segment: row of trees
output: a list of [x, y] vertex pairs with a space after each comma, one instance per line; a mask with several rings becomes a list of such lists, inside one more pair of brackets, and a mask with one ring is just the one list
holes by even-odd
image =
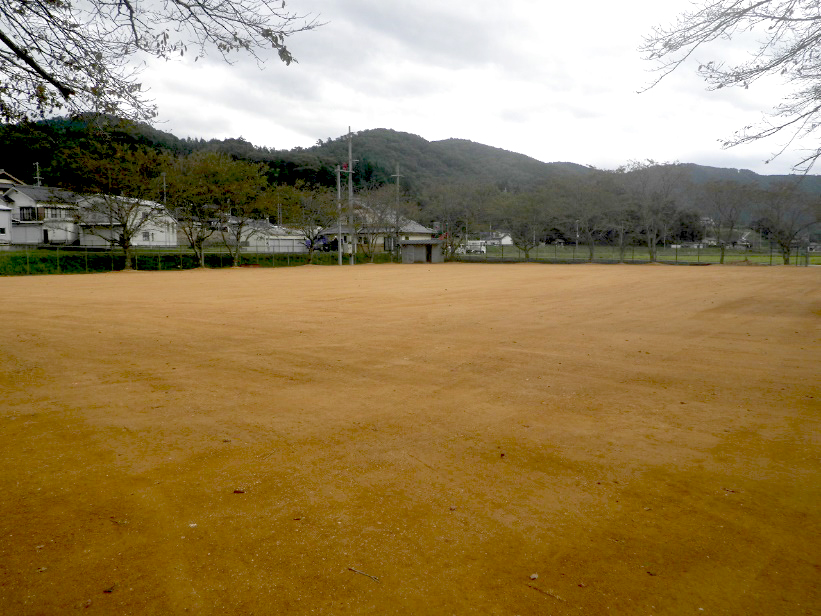
[[688, 182], [681, 166], [671, 164], [659, 165], [649, 161], [633, 163], [614, 172], [592, 171], [584, 177], [554, 180], [534, 190], [511, 192], [490, 187], [442, 186], [429, 190], [423, 201], [426, 221], [441, 224], [447, 252], [452, 255], [468, 235], [493, 229], [509, 232], [513, 242], [527, 257], [538, 244], [560, 240], [585, 244], [590, 261], [594, 258], [597, 245], [617, 246], [622, 261], [628, 246], [640, 243], [646, 245], [652, 262], [656, 260], [659, 246], [669, 243], [700, 241], [706, 237], [712, 237], [721, 249], [721, 263], [725, 248], [738, 238], [742, 225], [755, 230], [777, 245], [785, 263], [789, 263], [797, 238], [821, 218], [819, 198], [802, 191], [799, 181], [776, 183], [764, 190], [735, 181], [715, 181], [696, 186]]
[[[635, 162], [614, 172], [593, 170], [582, 176], [558, 178], [533, 189], [514, 191], [491, 185], [457, 185], [450, 183], [431, 186], [415, 196], [399, 190], [398, 185], [374, 185], [357, 190], [353, 211], [348, 211], [346, 198], [340, 206], [335, 190], [298, 182], [294, 185], [271, 184], [264, 164], [233, 159], [221, 153], [200, 151], [185, 156], [112, 144], [109, 156], [86, 161], [97, 191], [81, 214], [111, 221], [120, 231], [116, 240], [129, 261], [134, 238], [149, 219], [168, 211], [177, 219], [178, 227], [202, 263], [205, 243], [220, 238], [237, 264], [242, 246], [262, 220], [275, 221], [302, 233], [311, 256], [320, 243], [321, 229], [334, 228], [341, 215], [349, 233], [359, 240], [356, 247], [372, 259], [386, 235], [397, 238], [407, 220], [418, 220], [440, 231], [450, 257], [467, 238], [481, 231], [505, 230], [527, 258], [537, 245], [559, 240], [584, 244], [592, 261], [598, 245], [616, 246], [622, 260], [629, 245], [646, 244], [651, 260], [656, 261], [660, 245], [713, 238], [722, 251], [739, 237], [742, 226], [754, 229], [778, 246], [785, 263], [789, 263], [797, 238], [821, 218], [820, 199], [801, 190], [800, 181], [775, 183], [765, 189], [734, 181], [716, 181], [697, 186], [689, 182], [683, 165]], [[146, 207], [145, 202], [157, 203], [156, 208]]]
[[[269, 183], [265, 165], [231, 158], [223, 153], [202, 151], [178, 156], [141, 148], [131, 148], [113, 143], [109, 157], [86, 161], [95, 190], [83, 191], [87, 198], [77, 214], [79, 224], [103, 221], [109, 225], [86, 225], [90, 231], [116, 243], [123, 252], [129, 268], [135, 238], [148, 223], [170, 214], [177, 220], [178, 228], [203, 265], [206, 242], [218, 239], [228, 249], [235, 265], [239, 264], [243, 244], [273, 221], [296, 231], [304, 238], [311, 260], [316, 249], [322, 245], [322, 230], [336, 225], [340, 217], [355, 239], [351, 242], [372, 261], [385, 235], [397, 238], [404, 225], [417, 217], [418, 209], [415, 202], [398, 192], [395, 187], [377, 185], [357, 191], [355, 206], [349, 210], [347, 200], [339, 201], [335, 190], [298, 181], [295, 185]], [[110, 229], [115, 227], [118, 231], [113, 237]]]

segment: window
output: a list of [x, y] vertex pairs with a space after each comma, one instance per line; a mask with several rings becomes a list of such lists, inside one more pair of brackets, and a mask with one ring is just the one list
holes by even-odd
[[45, 207], [45, 217], [48, 219], [69, 219], [70, 217], [69, 212], [61, 208], [53, 207]]
[[149, 241], [150, 239], [150, 233], [146, 231], [142, 232], [142, 240], [145, 241]]
[[36, 220], [36, 207], [20, 207], [19, 211], [20, 213], [20, 221], [32, 221]]
[[0, 227], [0, 235], [5, 235], [6, 233], [6, 228], [4, 227]]

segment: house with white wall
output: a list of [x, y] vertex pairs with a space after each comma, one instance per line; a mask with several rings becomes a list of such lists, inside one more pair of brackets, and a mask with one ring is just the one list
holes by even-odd
[[389, 252], [397, 248], [397, 243], [430, 240], [435, 237], [435, 231], [419, 223], [401, 216], [397, 216], [390, 213], [379, 215], [366, 206], [359, 204], [356, 208], [356, 224], [351, 225], [346, 222], [339, 224], [333, 224], [322, 229], [321, 233], [330, 242], [336, 240], [341, 234], [344, 250], [349, 255], [351, 251], [350, 247], [355, 243], [358, 251], [364, 249], [375, 252]]
[[11, 244], [74, 244], [80, 239], [76, 222], [77, 198], [74, 193], [60, 189], [19, 184], [8, 186], [2, 196], [2, 203], [12, 209]]
[[[123, 197], [84, 197], [79, 199], [76, 220], [78, 228], [79, 244], [83, 246], [107, 247], [115, 244], [122, 233], [123, 221], [128, 220], [128, 226], [133, 230], [136, 225], [136, 231], [131, 240], [131, 245], [135, 247], [173, 247], [177, 245], [177, 220], [160, 204], [152, 201], [136, 200], [117, 210], [122, 218], [106, 215], [106, 200], [112, 199], [126, 201]], [[117, 208], [117, 204], [112, 204], [111, 208]]]
[[246, 248], [252, 252], [293, 253], [308, 253], [308, 248], [306, 244], [306, 238], [303, 232], [280, 225], [272, 224], [266, 220], [252, 220], [247, 223]]
[[9, 207], [0, 203], [0, 245], [7, 245], [11, 243], [12, 215], [12, 208]]

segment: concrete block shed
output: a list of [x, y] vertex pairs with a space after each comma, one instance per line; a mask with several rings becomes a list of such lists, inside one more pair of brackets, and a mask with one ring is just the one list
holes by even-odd
[[444, 263], [444, 257], [442, 247], [442, 240], [436, 239], [418, 239], [414, 240], [399, 240], [399, 242], [403, 264], [416, 263]]

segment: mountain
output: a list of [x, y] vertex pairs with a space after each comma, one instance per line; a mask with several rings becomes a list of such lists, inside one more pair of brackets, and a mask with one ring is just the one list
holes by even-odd
[[[359, 183], [386, 183], [394, 181], [391, 177], [399, 170], [402, 185], [416, 192], [431, 184], [444, 183], [471, 183], [494, 184], [501, 188], [524, 189], [561, 175], [580, 175], [590, 171], [587, 167], [570, 163], [544, 163], [524, 155], [460, 139], [452, 139], [430, 142], [417, 135], [382, 128], [357, 132], [352, 137], [354, 159], [359, 161], [356, 167]], [[336, 165], [347, 162], [348, 155], [347, 135], [327, 140], [309, 148], [275, 152], [279, 164], [292, 164], [293, 168], [303, 170], [324, 168], [332, 172]]]
[[[313, 147], [281, 150], [255, 146], [242, 138], [220, 140], [182, 139], [144, 124], [132, 124], [104, 117], [100, 131], [101, 118], [57, 118], [36, 123], [0, 126], [0, 164], [13, 175], [33, 184], [38, 167], [44, 183], [52, 186], [70, 188], [83, 181], [83, 167], [77, 161], [77, 153], [104, 155], [106, 143], [112, 141], [184, 155], [198, 150], [220, 151], [235, 158], [254, 161], [266, 165], [270, 181], [289, 184], [301, 180], [310, 184], [336, 186], [335, 168], [348, 160], [348, 135], [317, 142]], [[420, 194], [429, 186], [439, 184], [493, 184], [502, 190], [526, 190], [556, 178], [580, 178], [592, 172], [591, 168], [569, 162], [545, 163], [524, 155], [462, 139], [451, 139], [430, 142], [419, 136], [384, 128], [359, 131], [353, 135], [353, 158], [359, 160], [355, 167], [354, 181], [358, 186], [392, 183], [398, 167], [401, 186], [412, 193]], [[682, 165], [693, 184], [701, 184], [713, 180], [734, 180], [764, 187], [793, 176], [763, 176], [748, 170], [726, 169], [689, 164]], [[821, 193], [821, 176], [805, 176], [803, 183], [806, 191]]]

